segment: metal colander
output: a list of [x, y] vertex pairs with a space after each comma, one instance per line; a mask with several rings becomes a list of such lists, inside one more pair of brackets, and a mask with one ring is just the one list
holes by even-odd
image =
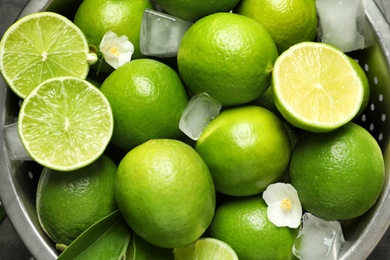
[[[340, 259], [366, 259], [385, 233], [390, 223], [390, 204], [389, 200], [390, 190], [390, 110], [390, 26], [374, 0], [363, 0], [366, 10], [366, 18], [373, 36], [373, 42], [371, 46], [363, 50], [350, 53], [351, 56], [357, 60], [367, 74], [371, 87], [370, 100], [366, 110], [355, 122], [366, 128], [376, 139], [380, 145], [384, 156], [386, 171], [385, 186], [377, 202], [369, 211], [359, 218], [343, 222], [343, 229], [346, 241], [340, 255]], [[0, 138], [0, 163], [1, 167], [0, 178], [0, 192], [1, 200], [16, 231], [35, 259], [56, 259], [58, 253], [53, 242], [45, 235], [38, 222], [35, 207], [35, 193], [37, 184], [42, 167], [33, 162], [22, 162], [9, 160], [3, 138]], [[20, 16], [21, 17], [34, 12], [43, 11], [54, 11], [67, 16], [72, 19], [76, 9], [83, 0], [31, 0], [24, 9]], [[0, 129], [7, 125], [15, 122], [21, 102], [10, 90], [0, 76], [0, 102], [1, 112]]]

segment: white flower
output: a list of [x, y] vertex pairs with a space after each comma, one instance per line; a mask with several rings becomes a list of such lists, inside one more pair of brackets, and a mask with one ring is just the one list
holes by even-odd
[[263, 198], [268, 206], [267, 211], [267, 216], [270, 221], [275, 225], [279, 227], [287, 226], [291, 228], [295, 228], [299, 227], [301, 220], [302, 213], [302, 209], [298, 194], [295, 188], [291, 184], [283, 183], [277, 183], [273, 184], [270, 184], [267, 188], [263, 193]]
[[125, 35], [118, 37], [113, 31], [108, 31], [103, 37], [99, 47], [102, 54], [106, 62], [114, 68], [116, 69], [131, 60], [131, 57], [134, 52], [134, 47], [132, 43], [128, 39]]

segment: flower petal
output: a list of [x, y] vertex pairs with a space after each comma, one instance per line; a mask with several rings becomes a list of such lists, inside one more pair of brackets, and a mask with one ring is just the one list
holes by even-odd
[[116, 69], [119, 67], [119, 61], [118, 57], [107, 51], [103, 51], [101, 50], [102, 53], [105, 61], [111, 66]]
[[280, 207], [270, 207], [270, 205], [267, 209], [267, 216], [270, 222], [274, 224], [275, 226], [280, 227], [284, 227], [286, 226], [292, 228], [298, 228], [301, 222], [302, 210], [300, 207], [294, 207], [288, 212], [287, 212], [283, 209]]
[[99, 49], [106, 49], [105, 45], [106, 45], [112, 40], [116, 40], [114, 39], [118, 38], [117, 34], [111, 31], [108, 31], [103, 37], [99, 47]]
[[299, 227], [301, 223], [302, 213], [302, 208], [299, 204], [299, 208], [298, 206], [294, 207], [294, 210], [290, 211], [292, 212], [288, 212], [292, 215], [289, 217], [289, 221], [286, 222], [286, 226], [290, 227], [291, 228], [295, 228]]
[[113, 31], [109, 31], [104, 35], [100, 45], [100, 51], [103, 55], [106, 62], [114, 68], [116, 69], [121, 66], [130, 61], [133, 53], [134, 53], [134, 47], [132, 43], [128, 39], [125, 35], [118, 37]]
[[290, 184], [282, 183], [273, 183], [275, 184], [270, 184], [263, 193], [263, 198], [267, 204], [268, 205], [278, 203], [278, 204], [283, 200], [290, 197], [290, 189], [285, 187], [287, 186], [285, 185], [289, 185], [292, 187]]
[[290, 184], [282, 183], [275, 183], [269, 185], [263, 193], [263, 198], [268, 206], [267, 211], [267, 216], [270, 222], [279, 227], [287, 226], [291, 228], [298, 228], [301, 222], [302, 209], [296, 189]]
[[285, 224], [288, 218], [285, 213], [286, 213], [284, 210], [279, 207], [268, 207], [267, 210], [267, 216], [270, 222], [272, 222], [275, 226], [280, 227], [286, 226], [285, 225]]

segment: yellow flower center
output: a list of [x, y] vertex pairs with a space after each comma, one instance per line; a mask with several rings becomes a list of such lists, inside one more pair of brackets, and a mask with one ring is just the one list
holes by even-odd
[[287, 212], [288, 212], [292, 209], [293, 203], [290, 199], [286, 198], [287, 199], [282, 200], [280, 204], [280, 208], [281, 208]]
[[114, 46], [110, 48], [109, 52], [117, 57], [118, 57], [120, 53], [119, 52], [117, 47], [115, 46]]

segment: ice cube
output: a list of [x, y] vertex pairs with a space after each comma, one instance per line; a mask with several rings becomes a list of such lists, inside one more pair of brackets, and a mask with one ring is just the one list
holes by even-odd
[[344, 52], [349, 52], [367, 47], [370, 43], [370, 37], [367, 27], [367, 22], [365, 18], [365, 12], [362, 0], [317, 0], [316, 3], [319, 20], [318, 34], [320, 41], [333, 45]]
[[385, 16], [388, 21], [390, 21], [390, 1], [388, 0], [376, 0], [376, 2]]
[[206, 93], [201, 93], [192, 97], [183, 112], [180, 120], [179, 125], [180, 130], [193, 140], [198, 140], [204, 128], [209, 124], [211, 120], [217, 117], [222, 107], [222, 105], [211, 97]]
[[21, 141], [19, 137], [18, 131], [18, 127], [17, 123], [13, 123], [9, 125], [8, 125], [3, 128], [3, 136], [4, 140], [10, 160], [17, 160], [28, 161], [32, 160], [31, 156], [29, 155]]
[[177, 56], [177, 52], [182, 38], [185, 33], [193, 23], [175, 17], [161, 12], [147, 9], [144, 13], [141, 26], [140, 45], [140, 49], [141, 53], [148, 56], [163, 57], [173, 57]]
[[297, 237], [293, 246], [293, 252], [295, 256], [302, 260], [310, 260], [314, 259], [329, 260], [337, 260], [342, 245], [345, 241], [340, 222], [336, 221], [326, 221], [316, 217], [310, 213], [305, 213], [302, 217], [302, 224]]

